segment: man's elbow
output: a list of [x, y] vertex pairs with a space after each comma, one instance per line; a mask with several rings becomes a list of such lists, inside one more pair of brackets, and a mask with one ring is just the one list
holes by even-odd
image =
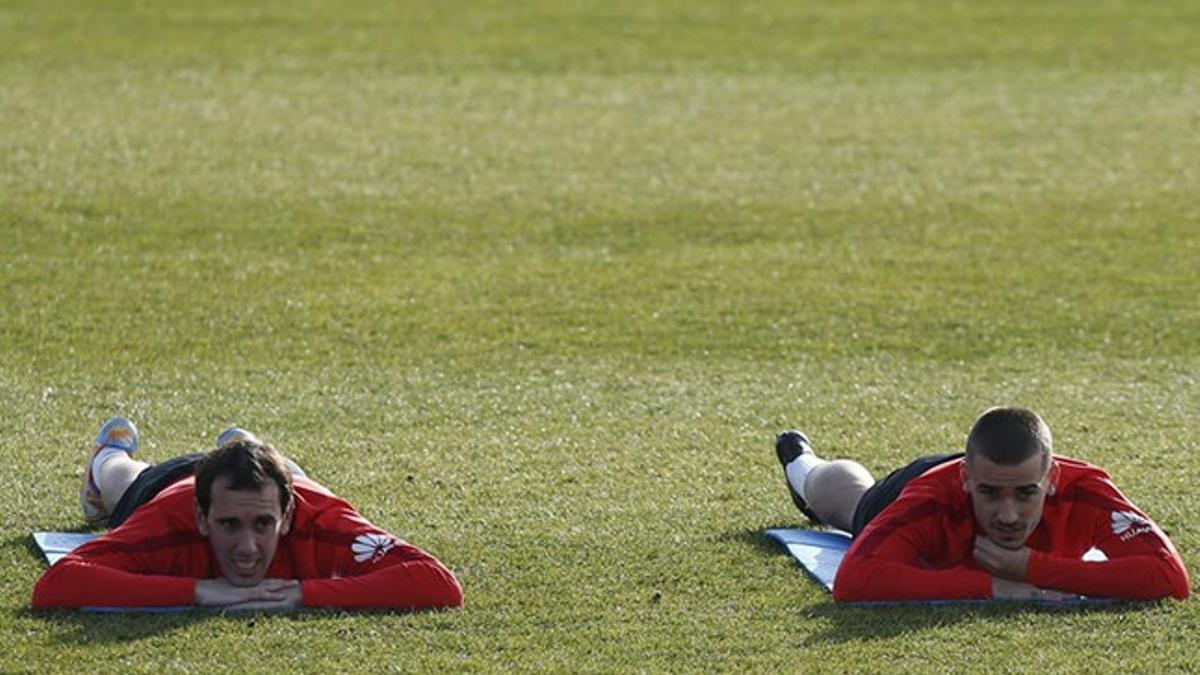
[[839, 569], [833, 584], [832, 595], [835, 602], [861, 602], [875, 599], [868, 596], [867, 590], [862, 582], [862, 576], [852, 566], [848, 567], [843, 562], [843, 567]]
[[1190, 595], [1190, 580], [1188, 571], [1181, 559], [1176, 556], [1163, 555], [1156, 566], [1161, 581], [1155, 585], [1160, 590], [1156, 597], [1146, 599], [1160, 599], [1168, 597], [1186, 601]]
[[836, 602], [853, 602], [861, 600], [857, 596], [840, 588], [839, 586], [835, 584], [832, 594], [833, 600]]
[[77, 606], [66, 602], [61, 593], [61, 584], [56, 583], [57, 571], [54, 567], [46, 571], [34, 586], [31, 599], [31, 609], [36, 610], [49, 610]]
[[464, 594], [461, 584], [453, 573], [443, 565], [435, 560], [430, 560], [421, 566], [421, 570], [416, 578], [411, 580], [419, 587], [424, 589], [420, 600], [414, 608], [427, 609], [451, 609], [463, 606], [464, 602]]
[[463, 607], [465, 599], [462, 587], [455, 575], [444, 567], [441, 574], [442, 579], [432, 607], [440, 609], [451, 609]]
[[1171, 596], [1180, 600], [1187, 600], [1190, 596], [1190, 581], [1188, 573], [1185, 567], [1180, 564], [1177, 574], [1174, 575], [1173, 579]]
[[457, 580], [452, 575], [450, 578], [451, 583], [447, 586], [442, 595], [442, 601], [439, 607], [445, 609], [451, 609], [463, 607], [465, 599], [463, 589]]
[[42, 590], [40, 581], [33, 589], [31, 601], [31, 607], [34, 611], [51, 609], [56, 606], [51, 603], [44, 590]]

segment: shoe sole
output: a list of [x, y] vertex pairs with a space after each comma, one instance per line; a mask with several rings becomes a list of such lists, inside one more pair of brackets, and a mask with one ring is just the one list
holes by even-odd
[[248, 440], [261, 445], [263, 443], [256, 434], [239, 427], [234, 426], [227, 429], [220, 434], [217, 438], [216, 447], [220, 447], [234, 440]]

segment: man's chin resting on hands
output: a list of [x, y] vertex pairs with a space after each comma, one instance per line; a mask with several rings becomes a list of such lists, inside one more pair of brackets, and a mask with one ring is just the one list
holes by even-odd
[[[972, 425], [962, 453], [922, 456], [877, 482], [862, 464], [846, 459], [828, 460], [818, 457], [804, 434], [792, 430], [778, 435], [775, 448], [793, 501], [810, 520], [848, 531], [855, 537], [837, 572], [832, 592], [836, 601], [912, 601], [995, 598], [1033, 600], [1060, 600], [1082, 597], [1135, 599], [1188, 598], [1190, 591], [1188, 572], [1166, 533], [1119, 491], [1107, 473], [1085, 462], [1054, 453], [1051, 429], [1039, 415], [1025, 408], [1006, 407], [987, 410]], [[1103, 554], [1101, 561], [1083, 557], [1094, 548]]]
[[456, 607], [463, 603], [462, 589], [453, 574], [434, 557], [368, 522], [351, 506], [311, 479], [296, 465], [250, 433], [235, 427], [222, 434], [214, 451], [183, 456], [152, 466], [134, 459], [139, 433], [130, 421], [116, 417], [104, 425], [86, 464], [80, 502], [90, 523], [108, 522], [113, 529], [72, 552], [46, 571], [33, 590], [33, 608], [187, 606], [255, 610], [279, 610], [307, 607], [422, 609]]

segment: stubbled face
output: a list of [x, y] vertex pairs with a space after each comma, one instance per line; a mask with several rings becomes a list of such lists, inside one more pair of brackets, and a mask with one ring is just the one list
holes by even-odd
[[983, 456], [974, 456], [964, 464], [964, 488], [970, 494], [976, 520], [988, 538], [1001, 547], [1014, 550], [1022, 548], [1040, 521], [1046, 497], [1053, 489], [1049, 470], [1043, 468], [1043, 457], [1035, 455], [1024, 462], [1009, 466], [994, 463]]
[[229, 490], [229, 476], [221, 476], [213, 481], [210, 505], [207, 515], [200, 513], [198, 506], [196, 511], [197, 523], [200, 533], [208, 538], [223, 575], [231, 584], [239, 586], [253, 586], [262, 581], [274, 557], [280, 538], [289, 531], [291, 513], [280, 513], [279, 488], [273, 481], [259, 489]]

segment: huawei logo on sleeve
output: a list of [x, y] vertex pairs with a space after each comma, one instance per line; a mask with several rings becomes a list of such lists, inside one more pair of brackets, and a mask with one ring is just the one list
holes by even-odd
[[376, 562], [389, 552], [396, 544], [396, 540], [389, 535], [370, 533], [359, 535], [351, 545], [356, 563]]
[[1127, 541], [1138, 535], [1153, 531], [1153, 526], [1148, 519], [1133, 511], [1118, 511], [1111, 514], [1112, 527], [1114, 534], [1119, 535], [1122, 541]]

